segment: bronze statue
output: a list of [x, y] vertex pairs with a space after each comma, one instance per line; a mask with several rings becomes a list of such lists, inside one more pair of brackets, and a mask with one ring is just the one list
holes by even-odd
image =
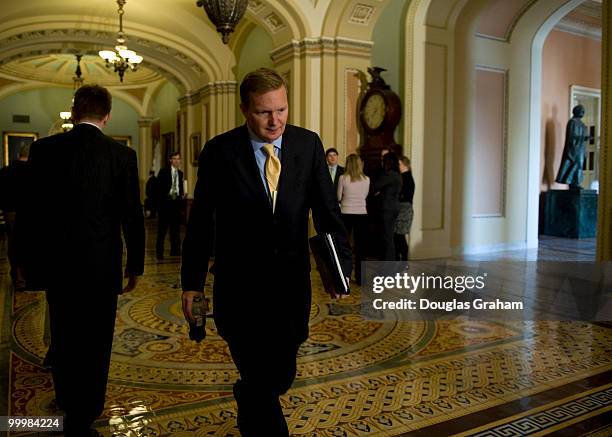
[[585, 156], [585, 141], [589, 138], [586, 125], [580, 120], [584, 116], [585, 110], [582, 105], [577, 105], [572, 110], [573, 116], [568, 122], [566, 129], [566, 138], [560, 167], [556, 179], [558, 183], [568, 184], [572, 190], [581, 190], [580, 185], [583, 179], [583, 163]]

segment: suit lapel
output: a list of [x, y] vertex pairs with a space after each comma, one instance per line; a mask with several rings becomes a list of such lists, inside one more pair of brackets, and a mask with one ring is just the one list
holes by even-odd
[[279, 180], [279, 191], [277, 197], [276, 211], [279, 211], [279, 205], [283, 204], [290, 195], [289, 191], [293, 185], [291, 182], [291, 178], [296, 174], [295, 168], [297, 156], [297, 148], [292, 133], [291, 128], [288, 124], [283, 135], [281, 151], [281, 172]]
[[238, 140], [234, 147], [236, 155], [236, 168], [241, 178], [245, 180], [247, 186], [251, 188], [253, 193], [260, 201], [270, 205], [270, 202], [262, 181], [248, 133], [246, 125], [242, 125]]

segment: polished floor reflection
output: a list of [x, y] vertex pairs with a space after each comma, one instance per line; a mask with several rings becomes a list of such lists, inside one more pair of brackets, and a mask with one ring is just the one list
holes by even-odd
[[[612, 325], [581, 322], [501, 322], [464, 319], [390, 323], [365, 320], [360, 313], [358, 291], [348, 299], [332, 302], [321, 288], [315, 272], [310, 339], [301, 347], [296, 384], [281, 400], [293, 436], [443, 436], [450, 435], [513, 436], [555, 434], [564, 435], [612, 435]], [[146, 273], [137, 291], [120, 297], [105, 413], [94, 425], [104, 436], [238, 436], [231, 386], [237, 376], [226, 345], [216, 333], [212, 319], [207, 322], [207, 339], [200, 344], [189, 341], [180, 306], [179, 259], [170, 257], [158, 264], [154, 255], [151, 225]], [[3, 379], [0, 415], [50, 415], [55, 411], [50, 373], [41, 366], [45, 351], [45, 304], [41, 293], [12, 293], [9, 287], [5, 256], [1, 267], [2, 321], [0, 367]], [[592, 260], [592, 240], [577, 242], [546, 238], [538, 251], [517, 251], [477, 257], [502, 263], [512, 259]], [[265, 331], [261, 333], [260, 342], [267, 342]]]

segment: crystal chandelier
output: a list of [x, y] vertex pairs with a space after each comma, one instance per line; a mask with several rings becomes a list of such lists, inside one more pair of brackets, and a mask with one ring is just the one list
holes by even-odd
[[203, 7], [212, 23], [216, 26], [216, 30], [222, 35], [222, 40], [226, 45], [229, 41], [229, 37], [237, 25], [244, 15], [248, 4], [248, 0], [197, 0], [197, 7]]
[[114, 67], [114, 72], [118, 73], [121, 83], [123, 79], [125, 72], [129, 69], [133, 71], [136, 70], [138, 65], [143, 61], [143, 57], [139, 55], [134, 51], [127, 48], [126, 41], [126, 37], [123, 31], [123, 7], [126, 3], [126, 0], [117, 0], [119, 19], [119, 30], [117, 38], [117, 44], [114, 51], [112, 50], [105, 50], [99, 51], [99, 55], [105, 62], [107, 67]]
[[[74, 56], [76, 56], [77, 61], [77, 65], [74, 78], [73, 76], [73, 96], [77, 89], [79, 89], [83, 84], [82, 71], [80, 65], [82, 55], [78, 54]], [[60, 111], [60, 117], [63, 121], [61, 127], [64, 132], [68, 131], [72, 129], [74, 125], [72, 120], [72, 116], [71, 111]]]

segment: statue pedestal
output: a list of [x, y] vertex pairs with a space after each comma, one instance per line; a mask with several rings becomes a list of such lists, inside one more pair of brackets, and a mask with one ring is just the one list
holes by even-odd
[[545, 235], [569, 238], [586, 238], [595, 237], [596, 233], [597, 209], [597, 203], [598, 195], [595, 190], [550, 190], [541, 194], [542, 198], [542, 205], [540, 213], [544, 216], [541, 230], [541, 234]]

